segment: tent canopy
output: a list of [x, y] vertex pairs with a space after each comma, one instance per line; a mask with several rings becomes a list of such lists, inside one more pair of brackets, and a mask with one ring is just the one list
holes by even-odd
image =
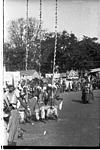
[[96, 69], [91, 69], [90, 73], [93, 73], [100, 72], [100, 68], [94, 68]]
[[39, 73], [35, 70], [28, 70], [26, 71], [20, 71], [20, 75], [21, 77], [24, 76], [30, 77], [31, 76], [33, 78], [39, 78]]

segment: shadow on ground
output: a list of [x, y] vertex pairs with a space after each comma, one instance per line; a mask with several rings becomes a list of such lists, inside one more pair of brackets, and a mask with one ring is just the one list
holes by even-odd
[[80, 100], [72, 100], [72, 102], [80, 103], [84, 103]]

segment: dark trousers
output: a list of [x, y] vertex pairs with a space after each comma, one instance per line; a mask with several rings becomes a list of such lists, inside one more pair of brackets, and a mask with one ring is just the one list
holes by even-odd
[[85, 103], [87, 102], [87, 94], [83, 89], [82, 91], [82, 102]]

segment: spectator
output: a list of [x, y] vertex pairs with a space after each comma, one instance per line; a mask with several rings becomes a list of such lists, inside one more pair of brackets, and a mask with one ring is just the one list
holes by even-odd
[[20, 116], [19, 118], [19, 113], [17, 109], [15, 108], [17, 107], [13, 107], [11, 103], [10, 105], [10, 108], [11, 112], [8, 125], [7, 129], [8, 135], [9, 133], [8, 140], [8, 145], [13, 145], [11, 144], [15, 141], [14, 140], [17, 133], [17, 137], [18, 136], [17, 132], [18, 134], [19, 124], [19, 120]]
[[4, 131], [3, 134], [4, 132], [4, 145], [7, 146], [8, 144], [8, 134], [7, 130], [8, 122], [9, 114], [5, 113], [5, 111], [3, 111], [3, 121], [4, 129], [3, 127]]

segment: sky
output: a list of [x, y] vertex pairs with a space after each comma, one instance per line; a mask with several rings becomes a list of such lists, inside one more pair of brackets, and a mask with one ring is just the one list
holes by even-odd
[[[100, 42], [100, 0], [58, 0], [58, 25], [57, 31], [59, 32], [63, 32], [61, 31], [65, 30], [69, 33], [73, 32], [78, 38], [82, 38], [84, 36], [83, 35], [91, 37], [98, 37]], [[8, 28], [10, 20], [14, 20], [21, 17], [26, 18], [26, 0], [4, 0], [4, 21], [5, 37], [5, 41], [8, 40]], [[49, 31], [54, 31], [55, 29], [55, 0], [42, 0], [42, 20], [43, 24], [42, 27], [43, 29], [47, 29]], [[37, 19], [39, 19], [40, 12], [39, 10], [40, 6], [39, 4], [39, 0], [29, 0], [29, 13], [28, 11], [29, 17], [34, 17]]]

